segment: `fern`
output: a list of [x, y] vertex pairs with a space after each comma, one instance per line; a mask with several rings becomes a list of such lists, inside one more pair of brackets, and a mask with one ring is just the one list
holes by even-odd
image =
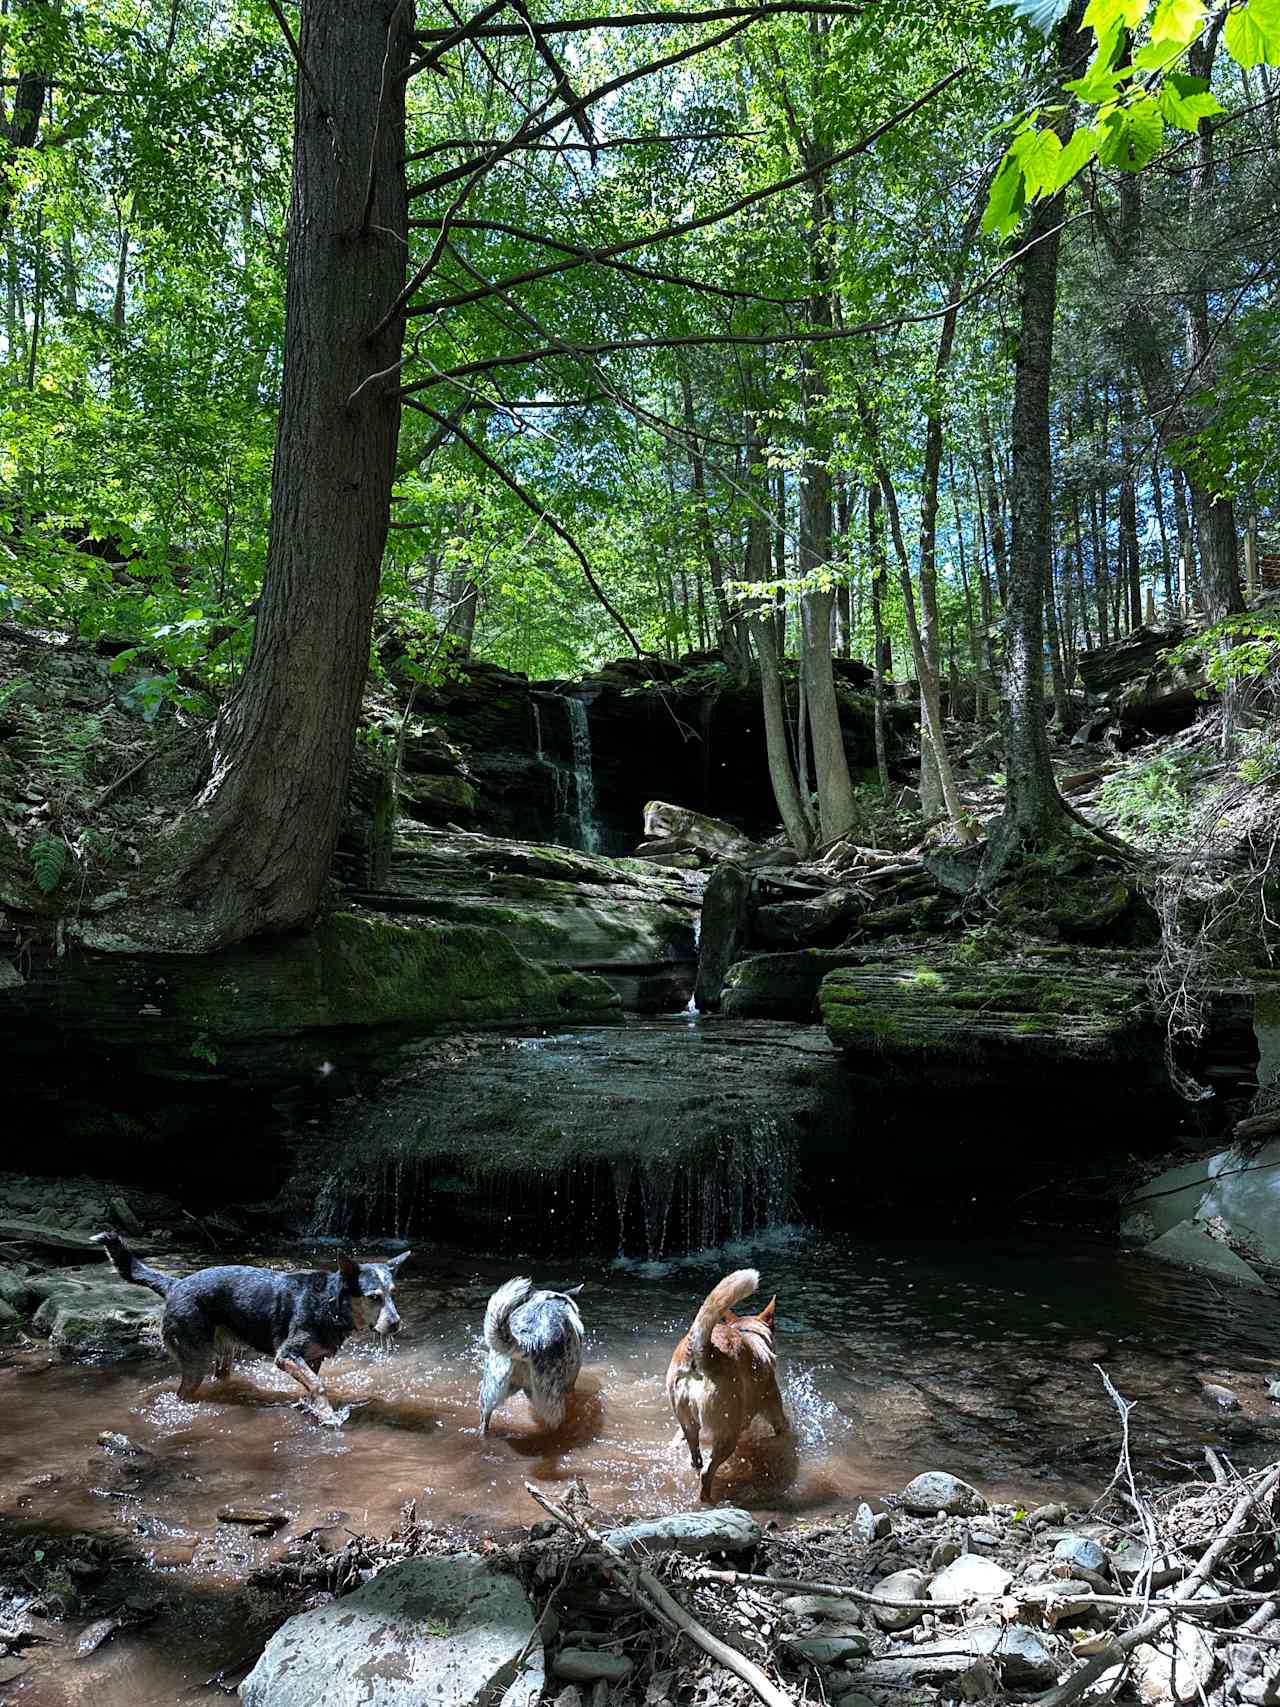
[[67, 859], [67, 847], [62, 839], [46, 832], [37, 837], [30, 848], [28, 857], [33, 870], [38, 888], [45, 894], [51, 894], [60, 885]]
[[87, 778], [87, 763], [91, 752], [102, 737], [104, 718], [101, 713], [82, 714], [66, 713], [59, 715], [38, 712], [31, 708], [21, 708], [23, 732], [17, 747], [21, 757], [32, 769], [71, 783], [83, 783]]

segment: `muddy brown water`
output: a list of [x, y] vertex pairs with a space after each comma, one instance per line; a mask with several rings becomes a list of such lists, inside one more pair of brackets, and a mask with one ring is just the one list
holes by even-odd
[[[727, 1268], [755, 1263], [766, 1293], [777, 1292], [783, 1391], [795, 1428], [791, 1441], [753, 1434], [722, 1473], [718, 1495], [778, 1520], [814, 1519], [896, 1490], [921, 1469], [943, 1467], [974, 1481], [996, 1501], [1088, 1500], [1104, 1485], [1116, 1460], [1117, 1420], [1094, 1365], [1134, 1401], [1135, 1453], [1149, 1472], [1173, 1475], [1200, 1462], [1205, 1442], [1223, 1446], [1243, 1465], [1277, 1454], [1280, 1432], [1267, 1391], [1276, 1316], [1272, 1303], [1105, 1248], [1026, 1237], [1001, 1243], [910, 1243], [782, 1229], [760, 1243], [658, 1264], [585, 1262], [576, 1270], [438, 1249], [416, 1253], [397, 1291], [405, 1328], [389, 1352], [357, 1340], [326, 1368], [333, 1398], [354, 1408], [341, 1431], [323, 1430], [293, 1406], [294, 1387], [263, 1360], [251, 1360], [199, 1404], [179, 1403], [165, 1362], [65, 1365], [26, 1351], [1, 1370], [0, 1536], [99, 1531], [127, 1538], [138, 1559], [130, 1584], [164, 1602], [153, 1624], [117, 1635], [86, 1660], [72, 1657], [84, 1621], [45, 1625], [30, 1673], [0, 1687], [0, 1700], [121, 1707], [221, 1698], [205, 1681], [257, 1645], [279, 1616], [278, 1602], [244, 1586], [245, 1577], [304, 1531], [321, 1530], [336, 1548], [350, 1531], [388, 1532], [407, 1500], [459, 1544], [523, 1527], [539, 1515], [523, 1488], [527, 1479], [553, 1488], [581, 1475], [596, 1505], [619, 1516], [692, 1508], [698, 1490], [666, 1405], [663, 1380], [670, 1351], [708, 1287]], [[554, 1439], [539, 1434], [522, 1398], [508, 1401], [487, 1441], [478, 1434], [479, 1327], [489, 1290], [518, 1271], [555, 1284], [585, 1280], [586, 1362], [567, 1424]], [[217, 1519], [227, 1504], [266, 1505], [288, 1515], [288, 1525], [266, 1540]], [[1205, 1380], [1232, 1386], [1242, 1408], [1225, 1414], [1202, 1391]], [[311, 1266], [316, 1249], [252, 1253], [252, 1259]], [[103, 1430], [125, 1434], [139, 1452], [116, 1456], [96, 1443]]]

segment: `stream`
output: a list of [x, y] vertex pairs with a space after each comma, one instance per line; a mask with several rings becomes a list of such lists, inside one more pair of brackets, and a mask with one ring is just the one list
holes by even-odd
[[[1119, 1427], [1095, 1364], [1133, 1401], [1134, 1456], [1147, 1473], [1175, 1475], [1198, 1464], [1208, 1441], [1247, 1464], [1275, 1456], [1280, 1427], [1266, 1389], [1275, 1329], [1272, 1303], [1101, 1245], [1047, 1239], [1033, 1228], [999, 1242], [881, 1239], [782, 1227], [752, 1243], [660, 1262], [595, 1258], [569, 1268], [440, 1248], [415, 1251], [396, 1292], [405, 1327], [389, 1352], [360, 1339], [326, 1368], [331, 1396], [354, 1407], [342, 1431], [322, 1430], [292, 1406], [296, 1389], [266, 1361], [251, 1360], [199, 1404], [178, 1403], [172, 1369], [158, 1361], [84, 1367], [22, 1350], [0, 1368], [6, 1426], [0, 1439], [0, 1539], [91, 1530], [127, 1537], [138, 1562], [125, 1570], [132, 1586], [163, 1602], [154, 1623], [118, 1634], [86, 1659], [73, 1658], [81, 1623], [41, 1624], [54, 1653], [0, 1696], [46, 1707], [132, 1707], [226, 1698], [205, 1682], [258, 1641], [280, 1616], [269, 1597], [243, 1586], [246, 1575], [302, 1533], [320, 1530], [337, 1548], [351, 1532], [392, 1530], [406, 1501], [460, 1544], [525, 1527], [538, 1515], [522, 1486], [527, 1479], [554, 1486], [581, 1475], [598, 1507], [624, 1516], [693, 1508], [697, 1482], [676, 1439], [662, 1384], [670, 1352], [709, 1286], [729, 1267], [759, 1266], [764, 1298], [777, 1291], [780, 1370], [794, 1438], [752, 1434], [721, 1474], [719, 1497], [781, 1520], [811, 1519], [897, 1490], [923, 1468], [944, 1468], [973, 1481], [996, 1501], [1089, 1500], [1106, 1482], [1115, 1463]], [[555, 1438], [540, 1437], [522, 1398], [507, 1401], [486, 1441], [478, 1433], [479, 1328], [489, 1291], [519, 1271], [551, 1284], [585, 1281], [586, 1362], [566, 1425]], [[224, 1505], [270, 1506], [289, 1518], [269, 1540], [217, 1519]], [[333, 1248], [249, 1253], [246, 1260], [328, 1264]], [[1226, 1413], [1201, 1388], [1206, 1380], [1233, 1387], [1242, 1408]], [[134, 1452], [98, 1445], [105, 1430], [127, 1436]]]

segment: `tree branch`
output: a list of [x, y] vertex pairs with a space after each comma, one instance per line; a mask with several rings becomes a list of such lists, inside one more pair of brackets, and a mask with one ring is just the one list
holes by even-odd
[[[731, 6], [694, 10], [677, 10], [594, 16], [535, 23], [534, 28], [543, 35], [656, 25], [694, 25], [738, 18], [750, 20], [777, 14], [807, 14], [861, 16], [871, 9], [870, 5], [847, 4], [837, 0], [766, 0], [763, 4], [752, 6]], [[524, 32], [517, 25], [492, 25], [478, 17], [467, 30], [467, 36], [518, 36]], [[416, 32], [416, 39], [424, 43], [457, 35], [457, 31], [425, 30]], [[501, 7], [491, 6], [484, 9], [489, 17]], [[442, 45], [435, 53], [448, 50]]]

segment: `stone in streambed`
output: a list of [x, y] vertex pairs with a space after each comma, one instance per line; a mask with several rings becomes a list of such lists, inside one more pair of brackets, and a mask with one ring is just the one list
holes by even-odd
[[866, 1657], [871, 1651], [871, 1639], [860, 1633], [852, 1633], [840, 1636], [811, 1636], [786, 1638], [784, 1645], [788, 1652], [795, 1657], [817, 1665], [828, 1666], [840, 1665], [849, 1660]]
[[[911, 1569], [902, 1569], [884, 1577], [874, 1585], [874, 1592], [891, 1600], [910, 1601], [924, 1598], [927, 1579], [922, 1572]], [[905, 1630], [920, 1622], [923, 1615], [922, 1609], [908, 1606], [897, 1608], [874, 1604], [872, 1611], [873, 1618], [882, 1628], [892, 1631]]]
[[640, 1551], [652, 1553], [676, 1552], [695, 1557], [728, 1552], [740, 1552], [756, 1546], [761, 1538], [760, 1526], [747, 1511], [728, 1507], [700, 1513], [680, 1513], [654, 1520], [629, 1524], [609, 1532], [606, 1538], [610, 1545], [625, 1554]]
[[1143, 1644], [1134, 1649], [1131, 1658], [1141, 1699], [1152, 1707], [1171, 1702], [1191, 1702], [1201, 1699], [1213, 1673], [1215, 1658], [1213, 1645], [1204, 1632], [1189, 1624], [1179, 1622], [1172, 1642], [1167, 1631], [1162, 1634], [1160, 1646]]
[[1039, 1635], [1022, 1625], [984, 1625], [953, 1633], [937, 1640], [870, 1661], [859, 1672], [859, 1682], [866, 1688], [899, 1688], [928, 1683], [946, 1685], [959, 1679], [977, 1659], [994, 1660], [1007, 1687], [1041, 1687], [1056, 1682], [1059, 1665]]
[[996, 1598], [1003, 1594], [1012, 1579], [1011, 1574], [993, 1561], [976, 1554], [962, 1554], [938, 1574], [929, 1585], [927, 1597], [941, 1605], [959, 1605], [971, 1600]]
[[802, 1594], [788, 1597], [782, 1601], [782, 1609], [797, 1617], [849, 1620], [857, 1616], [858, 1605], [855, 1601], [831, 1596]]
[[1085, 1571], [1107, 1573], [1109, 1561], [1104, 1549], [1093, 1539], [1087, 1536], [1071, 1534], [1063, 1537], [1055, 1544], [1054, 1559]]
[[33, 1330], [47, 1336], [52, 1347], [64, 1358], [126, 1358], [161, 1351], [156, 1330], [163, 1302], [141, 1288], [122, 1281], [107, 1264], [100, 1261], [92, 1266], [61, 1269], [29, 1281], [32, 1296], [41, 1299], [32, 1321]]
[[633, 1662], [627, 1657], [593, 1650], [566, 1648], [557, 1655], [551, 1667], [552, 1673], [556, 1678], [572, 1682], [593, 1682], [600, 1680], [610, 1683], [625, 1681], [633, 1669]]
[[902, 1492], [900, 1497], [905, 1510], [915, 1516], [933, 1516], [940, 1513], [950, 1516], [974, 1516], [988, 1511], [987, 1501], [976, 1488], [947, 1472], [934, 1470], [925, 1472], [915, 1477]]
[[540, 1698], [545, 1679], [542, 1647], [528, 1599], [515, 1578], [496, 1572], [476, 1554], [431, 1558], [410, 1558], [390, 1566], [350, 1595], [292, 1618], [274, 1635], [239, 1690], [244, 1707], [400, 1707], [489, 1707], [529, 1707]]

